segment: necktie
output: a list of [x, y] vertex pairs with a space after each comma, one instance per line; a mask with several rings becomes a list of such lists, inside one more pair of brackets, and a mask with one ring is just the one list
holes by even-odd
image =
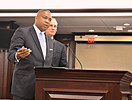
[[46, 53], [46, 44], [45, 40], [44, 35], [41, 31], [40, 33], [40, 43], [43, 54], [43, 55], [45, 61]]

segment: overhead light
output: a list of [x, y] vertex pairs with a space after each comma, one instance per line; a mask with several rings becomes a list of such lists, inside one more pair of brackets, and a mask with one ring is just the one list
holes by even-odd
[[127, 32], [132, 32], [132, 30], [127, 30]]
[[122, 25], [126, 26], [130, 26], [130, 24], [129, 23], [125, 23]]
[[90, 32], [94, 32], [94, 30], [90, 29], [92, 30], [87, 30]]
[[[93, 16], [132, 16], [132, 13], [51, 13], [52, 16], [57, 17], [71, 17], [80, 16], [84, 17]], [[37, 15], [37, 13], [0, 13], [0, 17], [33, 17]]]
[[98, 35], [94, 35], [94, 37], [98, 37]]
[[0, 17], [33, 17], [37, 15], [37, 13], [0, 13]]
[[74, 16], [72, 17], [77, 16], [83, 16], [81, 17], [85, 16], [83, 17], [90, 16], [132, 16], [132, 13], [52, 13], [52, 16], [58, 16], [62, 17], [63, 16], [68, 16], [66, 17], [70, 16]]
[[116, 28], [116, 30], [124, 30], [122, 29], [127, 27], [123, 26], [115, 26], [112, 28]]
[[116, 26], [116, 30], [123, 30], [123, 27], [121, 26]]

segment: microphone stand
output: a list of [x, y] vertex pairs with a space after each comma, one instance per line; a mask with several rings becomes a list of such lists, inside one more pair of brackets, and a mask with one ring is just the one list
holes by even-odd
[[72, 54], [73, 56], [74, 54], [74, 56], [77, 60], [79, 63], [81, 67], [81, 71], [83, 69], [82, 65], [78, 58], [76, 56], [73, 51], [69, 46], [70, 45], [66, 44], [66, 47], [68, 47]]

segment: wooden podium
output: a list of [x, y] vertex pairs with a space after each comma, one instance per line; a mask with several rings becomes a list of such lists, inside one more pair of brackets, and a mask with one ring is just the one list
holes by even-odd
[[41, 67], [35, 67], [36, 79], [36, 85], [35, 96], [35, 100], [131, 100], [131, 88], [130, 84], [132, 81], [132, 73], [128, 72], [128, 71], [108, 70], [89, 70], [69, 69], [59, 68]]

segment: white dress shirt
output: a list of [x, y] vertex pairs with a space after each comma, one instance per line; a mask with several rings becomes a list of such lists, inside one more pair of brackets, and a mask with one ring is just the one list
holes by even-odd
[[[41, 32], [37, 27], [35, 24], [33, 25], [37, 35], [40, 42], [40, 31], [41, 33], [45, 34], [45, 32]], [[43, 51], [44, 55], [44, 60], [46, 56], [46, 40], [45, 35], [43, 35], [43, 38], [45, 42], [44, 43], [45, 47], [44, 45], [44, 53]]]

